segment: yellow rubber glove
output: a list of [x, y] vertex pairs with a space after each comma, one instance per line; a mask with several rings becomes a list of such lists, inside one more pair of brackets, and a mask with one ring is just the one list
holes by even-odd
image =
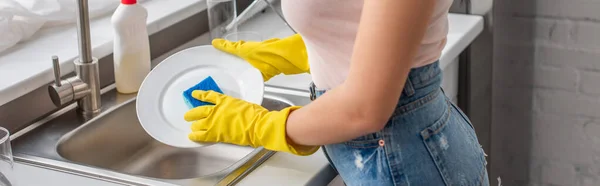
[[275, 38], [260, 42], [252, 42], [242, 41], [234, 42], [222, 39], [215, 39], [212, 41], [212, 45], [219, 50], [238, 56], [244, 59], [254, 67], [261, 71], [264, 81], [267, 81], [271, 78], [282, 73], [287, 75], [305, 73], [310, 73], [306, 50], [304, 42], [299, 34], [296, 34], [283, 39]]
[[189, 110], [184, 116], [186, 121], [194, 121], [191, 127], [192, 131], [188, 136], [190, 140], [198, 142], [221, 142], [247, 146], [257, 147], [262, 146], [266, 149], [274, 151], [281, 151], [303, 156], [312, 154], [318, 150], [319, 146], [308, 146], [294, 145], [290, 144], [286, 136], [286, 122], [290, 112], [301, 107], [295, 106], [289, 107], [279, 111], [269, 111], [262, 106], [212, 91], [201, 91], [197, 90], [192, 92], [192, 96], [198, 100], [215, 104], [211, 105], [200, 106]]

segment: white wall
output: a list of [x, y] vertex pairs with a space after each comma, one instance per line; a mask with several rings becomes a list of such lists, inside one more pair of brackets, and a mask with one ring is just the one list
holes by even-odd
[[494, 6], [494, 83], [492, 143], [492, 180], [496, 180], [496, 176], [501, 176], [503, 185], [596, 186], [600, 185], [600, 0], [496, 0]]

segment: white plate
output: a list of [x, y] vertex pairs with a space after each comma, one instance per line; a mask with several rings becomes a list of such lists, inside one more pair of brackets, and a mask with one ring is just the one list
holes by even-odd
[[143, 82], [138, 93], [136, 107], [138, 119], [146, 132], [155, 139], [165, 144], [177, 147], [186, 148], [200, 147], [206, 145], [189, 140], [188, 135], [191, 131], [191, 123], [184, 120], [184, 115], [188, 110], [181, 93], [211, 75], [224, 94], [245, 100], [252, 103], [261, 104], [263, 99], [264, 85], [261, 73], [242, 59], [215, 49], [209, 45], [189, 48], [174, 54], [163, 61], [149, 73]]

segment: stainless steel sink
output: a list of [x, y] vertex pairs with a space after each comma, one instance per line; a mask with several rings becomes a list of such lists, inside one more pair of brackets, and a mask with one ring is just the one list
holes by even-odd
[[[115, 182], [136, 185], [160, 185], [164, 184], [189, 185], [229, 185], [234, 184], [271, 156], [274, 152], [259, 148], [255, 148], [224, 144], [215, 144], [203, 147], [190, 149], [172, 147], [161, 143], [150, 137], [142, 128], [137, 118], [135, 108], [135, 95], [122, 95], [113, 90], [109, 90], [102, 96], [106, 109], [99, 115], [92, 118], [82, 118], [71, 108], [66, 108], [46, 118], [26, 129], [13, 140], [13, 147], [15, 154], [15, 159], [22, 162], [45, 166], [65, 171]], [[263, 106], [270, 110], [280, 110], [293, 104], [290, 99], [303, 105], [309, 101], [307, 96], [295, 96], [290, 94], [283, 98], [276, 93], [272, 93], [263, 99]]]
[[[164, 179], [183, 179], [194, 178], [216, 174], [231, 166], [253, 152], [254, 148], [223, 144], [216, 144], [205, 147], [190, 149], [172, 147], [161, 143], [155, 140], [144, 131], [136, 116], [135, 99], [110, 112], [95, 119], [63, 136], [59, 141], [57, 151], [61, 156], [69, 160], [80, 163], [131, 174]], [[266, 106], [275, 109], [280, 105], [287, 105], [272, 99], [265, 99]]]

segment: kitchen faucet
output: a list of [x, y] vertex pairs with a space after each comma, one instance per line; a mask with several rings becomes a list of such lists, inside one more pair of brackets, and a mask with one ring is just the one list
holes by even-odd
[[92, 115], [98, 113], [101, 109], [101, 99], [99, 77], [99, 70], [98, 59], [93, 57], [91, 53], [90, 34], [89, 22], [88, 1], [86, 0], [77, 0], [77, 26], [79, 53], [79, 57], [74, 60], [76, 76], [71, 77], [61, 80], [60, 71], [59, 60], [57, 56], [52, 56], [53, 65], [55, 80], [54, 84], [49, 86], [48, 89], [52, 102], [58, 107], [77, 99], [79, 110], [84, 115]]

